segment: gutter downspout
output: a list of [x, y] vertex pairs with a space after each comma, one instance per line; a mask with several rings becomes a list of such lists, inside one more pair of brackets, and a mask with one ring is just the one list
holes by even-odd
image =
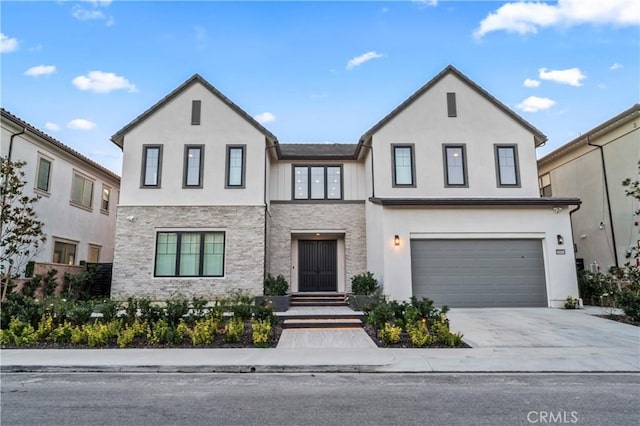
[[[8, 163], [11, 163], [12, 152], [14, 140], [15, 137], [26, 133], [26, 127], [22, 127], [22, 131], [11, 135], [10, 140], [8, 153], [7, 158]], [[3, 190], [2, 203], [2, 207], [4, 207], [6, 200], [6, 195], [8, 183], [6, 172], [4, 177], [3, 175]], [[2, 234], [2, 226], [0, 223], [0, 234]]]
[[374, 168], [374, 153], [372, 147], [372, 145], [367, 145], [363, 142], [362, 146], [368, 148], [369, 148], [371, 155], [371, 171], [372, 197], [370, 198], [375, 198], [375, 184], [374, 177], [375, 179]]
[[269, 213], [269, 206], [267, 198], [267, 172], [268, 150], [276, 148], [278, 143], [276, 139], [273, 146], [268, 146], [265, 148], [264, 163], [264, 185], [263, 192], [265, 211], [264, 234], [264, 239], [263, 272], [263, 279], [266, 279], [267, 275], [267, 224]]
[[614, 260], [615, 266], [618, 270], [619, 266], [617, 248], [615, 236], [614, 224], [613, 220], [611, 204], [610, 200], [608, 182], [605, 159], [604, 156], [603, 147], [600, 145], [596, 145], [591, 143], [588, 134], [586, 138], [587, 142], [587, 145], [599, 148], [604, 180], [605, 193], [606, 197], [608, 210], [613, 248]]

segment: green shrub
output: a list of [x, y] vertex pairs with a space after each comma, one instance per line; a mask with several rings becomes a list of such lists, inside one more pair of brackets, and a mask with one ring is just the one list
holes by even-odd
[[10, 322], [7, 334], [3, 339], [19, 347], [24, 346], [29, 346], [37, 342], [38, 338], [37, 332], [33, 326], [30, 323], [22, 321], [19, 319], [15, 318]]
[[402, 328], [394, 325], [388, 322], [387, 322], [381, 330], [379, 330], [378, 337], [386, 344], [393, 344], [397, 343], [400, 339]]
[[102, 316], [102, 321], [106, 323], [110, 322], [116, 319], [121, 308], [120, 303], [114, 300], [108, 299], [104, 299], [100, 304], [96, 306], [96, 311], [102, 313], [103, 317]]
[[244, 333], [244, 324], [243, 320], [239, 318], [234, 317], [229, 320], [225, 326], [224, 331], [224, 341], [227, 343], [236, 343], [240, 341], [240, 339]]
[[140, 311], [140, 319], [144, 322], [153, 323], [158, 321], [164, 316], [164, 312], [162, 308], [154, 304], [150, 299], [146, 298], [142, 298], [137, 300], [137, 306]]
[[599, 303], [601, 296], [615, 296], [619, 291], [617, 283], [617, 278], [610, 274], [594, 273], [584, 270], [578, 274], [578, 283], [580, 296], [586, 301], [592, 300], [596, 303]]
[[91, 297], [91, 288], [95, 279], [95, 272], [91, 270], [86, 270], [79, 274], [64, 273], [64, 282], [62, 294], [65, 298], [75, 300], [89, 300]]
[[148, 324], [146, 332], [146, 337], [147, 343], [152, 345], [163, 344], [168, 343], [170, 334], [171, 328], [165, 320], [160, 320], [152, 324]]
[[269, 296], [281, 296], [286, 295], [288, 290], [289, 286], [284, 276], [281, 274], [276, 277], [274, 277], [269, 273], [264, 281], [264, 295]]
[[115, 320], [108, 323], [95, 322], [94, 324], [89, 324], [82, 326], [83, 330], [86, 335], [87, 343], [90, 347], [100, 347], [108, 345], [110, 341], [117, 338], [121, 331], [122, 324], [119, 320]]
[[70, 322], [65, 321], [57, 325], [57, 327], [53, 329], [49, 335], [49, 340], [55, 343], [63, 344], [71, 342], [72, 335], [74, 328]]
[[351, 279], [352, 293], [358, 295], [373, 295], [378, 288], [378, 281], [374, 278], [374, 274], [368, 271], [354, 276]]
[[51, 334], [55, 328], [53, 319], [52, 315], [43, 314], [37, 328], [37, 335], [38, 339], [44, 339], [44, 340], [48, 339]]
[[443, 321], [438, 321], [432, 324], [432, 328], [437, 338], [442, 344], [453, 347], [458, 346], [462, 343], [462, 339], [463, 335], [460, 333], [451, 333], [447, 323]]
[[196, 321], [193, 328], [190, 333], [190, 335], [193, 345], [205, 345], [213, 343], [218, 328], [220, 324], [212, 318], [207, 318]]
[[565, 309], [569, 309], [574, 310], [572, 309], [577, 309], [579, 304], [579, 300], [578, 299], [571, 296], [568, 296], [565, 301], [564, 306]]
[[125, 321], [129, 324], [133, 324], [138, 317], [138, 302], [135, 298], [129, 297], [127, 300], [125, 307]]
[[87, 337], [86, 329], [82, 326], [76, 326], [72, 328], [70, 339], [72, 344], [78, 345], [83, 344], [87, 344], [88, 340], [88, 335]]
[[417, 347], [424, 347], [432, 342], [432, 337], [429, 332], [426, 320], [423, 320], [415, 322], [407, 323], [406, 328], [408, 334], [410, 338], [413, 345]]
[[203, 318], [207, 312], [207, 308], [206, 307], [208, 303], [206, 299], [193, 296], [191, 303], [191, 309], [190, 309], [187, 317], [189, 322], [193, 324], [197, 320]]
[[622, 290], [618, 295], [616, 300], [619, 307], [624, 313], [635, 321], [640, 322], [640, 283], [633, 283]]
[[271, 335], [272, 325], [270, 321], [266, 320], [258, 321], [254, 320], [251, 322], [252, 332], [252, 341], [256, 347], [266, 347], [268, 343], [270, 335]]
[[123, 329], [122, 329], [117, 337], [117, 343], [120, 348], [126, 347], [132, 343], [136, 338], [145, 337], [146, 335], [146, 326], [144, 322], [139, 319], [135, 319], [133, 323], [129, 324]]
[[90, 319], [94, 309], [94, 302], [89, 300], [90, 301], [82, 301], [70, 302], [70, 304], [63, 304], [66, 310], [65, 314], [67, 319], [73, 324], [78, 326], [86, 324]]
[[178, 324], [180, 320], [187, 316], [189, 312], [189, 301], [185, 298], [181, 296], [176, 296], [178, 297], [171, 298], [166, 301], [165, 314], [168, 324], [174, 327]]
[[38, 324], [44, 311], [43, 306], [31, 297], [25, 296], [19, 293], [14, 292], [6, 294], [6, 300], [0, 304], [0, 328], [4, 329], [8, 329], [10, 322], [15, 318], [19, 319], [23, 322], [29, 323], [35, 328]]
[[386, 323], [391, 321], [395, 319], [395, 312], [393, 304], [389, 303], [385, 299], [378, 304], [374, 306], [371, 310], [365, 313], [366, 317], [365, 318], [367, 322], [374, 326], [374, 328], [378, 329]]

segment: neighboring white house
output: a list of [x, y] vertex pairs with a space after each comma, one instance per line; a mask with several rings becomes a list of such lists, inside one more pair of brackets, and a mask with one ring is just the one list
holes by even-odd
[[2, 108], [1, 113], [1, 156], [10, 156], [11, 161], [26, 161], [24, 169], [27, 184], [25, 188], [28, 196], [39, 195], [40, 199], [36, 206], [37, 217], [44, 223], [44, 231], [47, 237], [46, 243], [33, 260], [38, 262], [71, 265], [78, 265], [80, 261], [110, 263], [113, 259], [116, 213], [120, 187], [120, 179], [117, 175]]
[[290, 283], [292, 292], [328, 291], [349, 292], [351, 276], [369, 270], [375, 273], [390, 298], [430, 297], [440, 306], [561, 306], [568, 295], [578, 296], [569, 212], [581, 204], [577, 198], [541, 198], [538, 193], [535, 148], [547, 140], [544, 135], [450, 65], [352, 144], [280, 144], [277, 138], [197, 74], [114, 135], [111, 140], [123, 149], [123, 184], [118, 216], [112, 295], [119, 300], [133, 295], [162, 299], [175, 295], [214, 297], [237, 287], [259, 294], [265, 274], [283, 274]]
[[576, 138], [538, 160], [540, 188], [542, 194], [546, 195], [579, 197], [583, 202], [581, 209], [572, 215], [573, 233], [579, 264], [590, 270], [606, 272], [611, 266], [622, 267], [630, 260], [626, 257], [630, 249], [640, 245], [640, 229], [635, 211], [639, 207], [633, 198], [626, 196], [622, 181], [628, 178], [638, 179], [638, 163], [640, 159], [640, 104], [636, 104]]

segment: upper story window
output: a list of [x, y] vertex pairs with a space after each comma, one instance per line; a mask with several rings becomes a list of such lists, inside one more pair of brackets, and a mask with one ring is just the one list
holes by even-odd
[[157, 232], [154, 277], [220, 277], [224, 275], [225, 232], [220, 232], [200, 231], [196, 232]]
[[104, 185], [102, 187], [101, 208], [101, 212], [107, 214], [109, 213], [110, 203], [111, 188], [108, 187]]
[[204, 152], [204, 145], [186, 145], [185, 148], [184, 169], [183, 178], [183, 188], [202, 188], [202, 183]]
[[447, 107], [448, 117], [456, 117], [457, 115], [456, 97], [456, 93], [454, 92], [450, 92], [446, 94], [447, 98]]
[[445, 174], [445, 186], [450, 187], [468, 187], [467, 177], [466, 154], [466, 147], [463, 143], [459, 145], [443, 145], [444, 164]]
[[497, 182], [499, 187], [516, 187], [520, 186], [519, 177], [519, 172], [517, 150], [517, 145], [499, 145], [495, 144], [495, 156], [497, 175]]
[[342, 200], [342, 166], [293, 166], [293, 198], [296, 200]]
[[414, 149], [414, 144], [401, 145], [397, 144], [392, 144], [392, 179], [393, 187], [415, 187], [415, 172]]
[[37, 178], [36, 183], [36, 188], [40, 190], [48, 193], [50, 189], [50, 183], [51, 167], [52, 163], [50, 160], [43, 157], [39, 157], [38, 166]]
[[541, 176], [540, 175], [539, 181], [540, 195], [543, 197], [551, 197], [552, 195], [552, 190], [550, 178], [550, 174], [548, 173]]
[[227, 145], [226, 162], [226, 179], [225, 188], [245, 188], [245, 176], [246, 172], [245, 167], [246, 162], [245, 157], [246, 149], [246, 145]]
[[71, 202], [76, 205], [90, 209], [92, 205], [93, 187], [93, 181], [86, 177], [74, 171], [72, 182]]
[[141, 180], [141, 187], [148, 188], [159, 188], [161, 183], [162, 153], [162, 145], [143, 145], [142, 167]]
[[194, 125], [200, 125], [201, 117], [201, 101], [199, 100], [193, 100], [192, 102], [191, 119], [191, 124]]

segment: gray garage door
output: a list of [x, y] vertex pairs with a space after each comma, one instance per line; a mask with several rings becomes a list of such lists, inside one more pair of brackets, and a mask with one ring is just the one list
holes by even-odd
[[446, 305], [453, 307], [547, 307], [547, 301], [541, 240], [503, 239], [474, 239], [470, 240], [411, 240], [412, 282], [413, 295], [419, 298], [426, 297], [433, 300], [437, 306]]

